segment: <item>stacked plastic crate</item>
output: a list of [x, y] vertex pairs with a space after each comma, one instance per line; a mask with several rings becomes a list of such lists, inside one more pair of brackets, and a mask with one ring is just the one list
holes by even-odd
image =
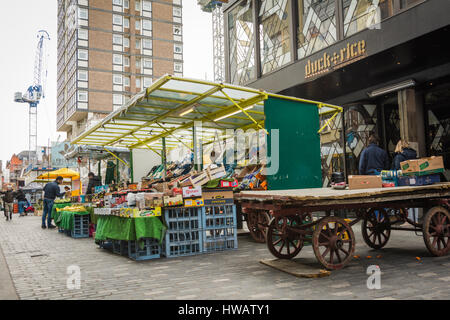
[[72, 230], [71, 230], [69, 235], [74, 238], [88, 238], [89, 236], [89, 224], [90, 224], [89, 220], [90, 216], [88, 215], [82, 215], [74, 214], [73, 217], [73, 225]]
[[235, 204], [225, 204], [223, 205], [211, 205], [202, 207], [202, 222], [203, 252], [207, 253], [226, 250], [237, 249], [237, 231], [236, 208]]
[[164, 245], [164, 252], [166, 257], [176, 257], [200, 254], [203, 252], [202, 225], [202, 207], [176, 207], [172, 208], [166, 208], [164, 211], [164, 216], [168, 229], [165, 236]]

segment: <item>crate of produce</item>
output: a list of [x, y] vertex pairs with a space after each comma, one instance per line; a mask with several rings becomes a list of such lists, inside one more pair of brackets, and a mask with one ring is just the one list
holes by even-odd
[[128, 241], [127, 245], [128, 257], [134, 260], [140, 261], [145, 260], [149, 260], [159, 258], [161, 257], [161, 247], [157, 240], [149, 238], [145, 238], [140, 241]]
[[165, 208], [164, 216], [167, 227], [168, 227], [163, 244], [163, 251], [166, 257], [173, 257], [193, 255], [202, 253], [202, 207], [180, 207], [178, 208]]
[[202, 248], [205, 253], [237, 249], [238, 246], [237, 241], [237, 230], [236, 209], [235, 205], [217, 205], [213, 206], [207, 206], [203, 207], [202, 222], [202, 235], [203, 241]]

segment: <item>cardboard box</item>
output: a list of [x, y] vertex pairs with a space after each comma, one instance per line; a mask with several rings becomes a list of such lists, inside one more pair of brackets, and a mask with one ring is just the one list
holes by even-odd
[[204, 206], [204, 200], [203, 198], [200, 198], [196, 199], [185, 199], [184, 204], [185, 207], [197, 207]]
[[381, 176], [358, 175], [357, 175], [352, 175], [348, 177], [349, 184], [349, 188], [350, 190], [359, 189], [380, 188], [382, 188], [382, 181]]
[[418, 159], [418, 160], [419, 171], [428, 171], [442, 169], [444, 168], [443, 157], [441, 156], [435, 157], [437, 156], [435, 156], [431, 157]]
[[209, 177], [207, 173], [208, 172], [201, 172], [200, 174], [193, 176], [192, 176], [189, 178], [191, 183], [194, 187], [201, 186], [205, 184], [210, 181]]
[[403, 173], [413, 172], [417, 172], [419, 171], [419, 167], [418, 160], [408, 160], [400, 163], [400, 167]]
[[182, 194], [184, 198], [202, 197], [202, 190], [201, 186], [197, 186], [199, 187], [183, 187], [182, 190]]
[[225, 180], [220, 181], [220, 187], [223, 188], [233, 188], [238, 187], [238, 181], [236, 179], [233, 181], [223, 181]]
[[207, 169], [207, 173], [209, 177], [210, 180], [218, 179], [223, 177], [227, 175], [227, 174], [223, 166], [222, 166], [220, 167], [219, 167], [212, 169], [209, 166]]
[[205, 204], [206, 205], [217, 205], [234, 204], [233, 191], [229, 190], [214, 190], [208, 191], [204, 190], [203, 192], [203, 196]]
[[165, 196], [164, 199], [164, 205], [167, 206], [176, 206], [183, 205], [183, 199], [182, 195], [178, 195], [174, 197]]

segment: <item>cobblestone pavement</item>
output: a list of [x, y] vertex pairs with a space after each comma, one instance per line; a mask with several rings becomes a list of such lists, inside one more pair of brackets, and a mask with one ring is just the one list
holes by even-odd
[[[14, 218], [11, 223], [0, 219], [0, 244], [9, 267], [19, 299], [249, 299], [450, 299], [450, 256], [436, 258], [430, 256], [421, 238], [410, 232], [394, 231], [386, 248], [377, 252], [368, 248], [361, 238], [358, 224], [354, 228], [357, 239], [356, 254], [362, 258], [353, 260], [345, 269], [332, 272], [331, 276], [317, 279], [298, 278], [258, 263], [262, 259], [272, 258], [265, 245], [255, 243], [247, 236], [239, 236], [239, 250], [171, 259], [164, 258], [150, 261], [135, 262], [125, 257], [115, 255], [97, 247], [92, 239], [73, 239], [53, 230], [41, 230], [39, 217]], [[366, 284], [367, 278], [366, 269], [372, 263], [381, 267], [381, 290], [368, 290]], [[71, 265], [78, 265], [81, 269], [81, 290], [67, 290], [67, 268]], [[311, 246], [306, 246], [298, 256], [301, 262], [317, 265]]]

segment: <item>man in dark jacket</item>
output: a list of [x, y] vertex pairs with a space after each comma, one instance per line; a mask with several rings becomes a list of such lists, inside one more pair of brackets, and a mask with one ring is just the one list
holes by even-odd
[[9, 184], [6, 192], [1, 192], [1, 194], [5, 195], [3, 196], [4, 208], [4, 212], [6, 219], [6, 221], [11, 220], [12, 220], [13, 211], [13, 207], [14, 199], [16, 195], [13, 189]]
[[372, 134], [369, 138], [369, 146], [362, 151], [359, 163], [359, 174], [364, 175], [379, 175], [382, 170], [386, 170], [390, 167], [389, 158], [387, 152], [378, 146], [379, 140], [378, 135]]
[[93, 172], [89, 172], [88, 176], [89, 180], [87, 189], [86, 191], [86, 195], [89, 195], [95, 193], [95, 187], [100, 186], [102, 185], [99, 177], [96, 177]]
[[22, 190], [18, 190], [16, 193], [16, 198], [18, 202], [18, 206], [20, 217], [24, 216], [26, 207], [28, 207], [28, 201], [25, 196], [24, 192]]
[[50, 182], [46, 184], [43, 190], [44, 192], [43, 214], [42, 219], [42, 228], [45, 229], [46, 227], [45, 221], [47, 216], [47, 225], [50, 230], [56, 227], [50, 223], [52, 218], [51, 214], [54, 202], [57, 197], [63, 197], [65, 194], [65, 192], [61, 192], [59, 186], [63, 181], [63, 177], [58, 176], [54, 182]]

